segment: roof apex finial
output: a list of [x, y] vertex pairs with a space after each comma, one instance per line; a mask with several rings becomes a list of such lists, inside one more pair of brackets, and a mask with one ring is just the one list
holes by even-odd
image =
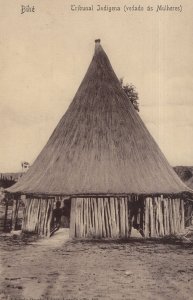
[[101, 50], [100, 39], [95, 39], [95, 53], [96, 53]]

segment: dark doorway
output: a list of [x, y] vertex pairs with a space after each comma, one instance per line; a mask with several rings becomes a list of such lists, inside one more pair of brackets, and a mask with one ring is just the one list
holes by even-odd
[[64, 199], [62, 202], [62, 206], [63, 214], [61, 220], [61, 227], [65, 228], [69, 228], [70, 226], [70, 216], [71, 204], [71, 200], [70, 198], [68, 199]]

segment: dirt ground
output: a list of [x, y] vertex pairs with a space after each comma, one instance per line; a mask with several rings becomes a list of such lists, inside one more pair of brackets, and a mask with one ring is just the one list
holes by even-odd
[[69, 241], [64, 233], [63, 233], [48, 240], [47, 239], [34, 241], [33, 237], [24, 238], [19, 236], [0, 235], [1, 260], [0, 289], [0, 299], [46, 299], [53, 300], [57, 299], [70, 300], [96, 300], [109, 299], [117, 300], [121, 299], [132, 300], [147, 300], [166, 299], [174, 300], [193, 299], [193, 243], [174, 239], [150, 240], [138, 239], [134, 238], [126, 242], [124, 241]]

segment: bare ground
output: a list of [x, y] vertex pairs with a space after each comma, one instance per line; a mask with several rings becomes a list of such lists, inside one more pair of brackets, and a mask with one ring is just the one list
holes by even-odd
[[31, 242], [32, 238], [25, 239], [20, 237], [0, 236], [1, 259], [0, 292], [0, 299], [35, 299], [94, 300], [110, 299], [144, 300], [167, 299], [174, 300], [193, 299], [193, 244], [190, 242], [185, 242], [174, 238], [158, 240], [154, 240], [132, 239], [126, 242], [104, 241], [69, 241], [64, 233], [61, 233], [48, 240], [41, 240]]

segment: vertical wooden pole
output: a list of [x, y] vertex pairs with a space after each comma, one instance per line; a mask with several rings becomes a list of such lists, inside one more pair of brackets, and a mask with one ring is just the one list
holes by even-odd
[[82, 207], [82, 213], [83, 227], [83, 236], [86, 237], [86, 218], [87, 220], [86, 211], [86, 205], [87, 199], [85, 198], [83, 198]]
[[164, 236], [164, 228], [163, 219], [164, 221], [163, 212], [163, 206], [162, 204], [163, 200], [163, 196], [161, 195], [159, 203], [159, 216], [160, 230], [160, 236]]
[[125, 222], [125, 213], [126, 209], [125, 204], [125, 200], [122, 196], [120, 200], [121, 202], [121, 208], [120, 212], [121, 220], [121, 237], [124, 238], [125, 238], [126, 233], [125, 230], [126, 229]]
[[54, 198], [50, 199], [50, 212], [48, 222], [48, 231], [47, 233], [50, 237], [51, 228], [51, 224], [53, 216], [54, 202]]
[[171, 206], [173, 217], [173, 226], [174, 226], [173, 230], [175, 230], [173, 232], [175, 235], [176, 231], [176, 218], [175, 203], [175, 199], [171, 199], [172, 207]]
[[120, 207], [119, 212], [119, 216], [120, 230], [120, 237], [123, 237], [123, 229], [124, 231], [123, 226], [123, 219], [122, 221], [123, 215], [123, 208], [122, 199], [120, 196], [119, 201], [119, 209]]
[[79, 239], [80, 235], [80, 198], [77, 198], [76, 201], [76, 237], [78, 237]]
[[126, 197], [127, 201], [126, 199], [127, 203], [127, 208], [128, 224], [128, 237], [130, 237], [132, 228], [132, 214], [131, 210], [132, 200], [130, 195], [128, 195], [127, 199]]
[[150, 219], [149, 221], [150, 217], [149, 219], [150, 214], [149, 209], [150, 209], [149, 200], [148, 196], [145, 200], [145, 237], [149, 237], [150, 235]]
[[177, 231], [179, 234], [180, 230], [180, 202], [178, 198], [176, 200], [176, 207], [177, 221]]
[[92, 215], [91, 208], [91, 200], [89, 197], [88, 202], [88, 225], [89, 223], [87, 231], [88, 233], [88, 237], [92, 236], [92, 217], [91, 213]]
[[93, 204], [93, 213], [95, 222], [94, 225], [94, 235], [95, 237], [99, 237], [99, 228], [98, 215], [98, 211], [97, 202], [96, 198], [92, 198]]
[[169, 234], [168, 227], [168, 210], [167, 205], [168, 199], [166, 198], [163, 199], [164, 211], [164, 234], [167, 235]]
[[80, 217], [79, 221], [80, 231], [80, 236], [78, 237], [82, 237], [80, 238], [84, 237], [84, 233], [83, 220], [83, 204], [84, 198], [79, 198], [79, 205], [80, 203], [79, 209]]
[[94, 199], [90, 198], [90, 209], [91, 221], [91, 225], [90, 229], [91, 229], [90, 231], [91, 233], [92, 238], [95, 232], [95, 222], [94, 207], [93, 200]]
[[104, 215], [105, 219], [106, 231], [106, 237], [110, 237], [111, 234], [109, 221], [109, 217], [107, 205], [108, 205], [108, 198], [105, 198], [104, 201]]
[[5, 210], [4, 223], [4, 231], [6, 231], [7, 227], [6, 229], [7, 225], [7, 221], [8, 209], [8, 198], [6, 198], [5, 201]]
[[108, 197], [107, 199], [106, 205], [107, 209], [107, 219], [109, 226], [109, 237], [113, 237], [113, 233], [112, 220], [110, 209], [110, 200]]
[[128, 201], [127, 197], [124, 198], [125, 206], [125, 237], [127, 238], [129, 235], [129, 223], [128, 208]]
[[27, 199], [26, 199], [23, 210], [23, 214], [22, 227], [22, 231], [24, 231], [25, 233], [26, 227], [26, 211]]
[[102, 222], [101, 205], [101, 201], [102, 199], [97, 197], [96, 199], [97, 205], [98, 221], [98, 237], [99, 237], [101, 238], [103, 234], [101, 233], [103, 232], [102, 225], [103, 225]]
[[70, 219], [70, 237], [73, 238], [76, 236], [75, 227], [75, 213], [76, 215], [75, 204], [76, 198], [71, 198], [71, 204]]
[[154, 198], [155, 206], [155, 232], [156, 236], [159, 236], [159, 198], [157, 197]]
[[151, 231], [151, 237], [154, 237], [155, 236], [154, 223], [153, 208], [153, 199], [151, 198], [149, 198], [149, 203], [150, 207], [149, 205], [150, 213], [150, 217]]
[[116, 196], [114, 199], [115, 207], [115, 213], [116, 227], [116, 236], [119, 237], [120, 235], [120, 230], [119, 226], [120, 222], [119, 217], [119, 206], [118, 204], [119, 200]]
[[174, 234], [175, 232], [174, 227], [174, 223], [173, 208], [172, 200], [170, 197], [169, 202], [169, 211], [170, 225], [170, 234]]
[[12, 215], [12, 230], [15, 230], [17, 225], [18, 217], [19, 203], [20, 205], [19, 199], [17, 196], [16, 199], [13, 200], [13, 204]]
[[110, 199], [110, 210], [111, 214], [112, 230], [112, 237], [115, 238], [117, 237], [117, 230], [116, 225], [115, 214], [115, 210], [114, 199], [112, 196]]
[[103, 237], [107, 237], [106, 227], [105, 216], [104, 200], [104, 198], [99, 199], [101, 200], [101, 212], [102, 226], [102, 235]]
[[183, 232], [185, 228], [185, 222], [184, 207], [184, 202], [185, 201], [181, 200], [181, 212], [182, 216], [181, 227], [181, 231]]

